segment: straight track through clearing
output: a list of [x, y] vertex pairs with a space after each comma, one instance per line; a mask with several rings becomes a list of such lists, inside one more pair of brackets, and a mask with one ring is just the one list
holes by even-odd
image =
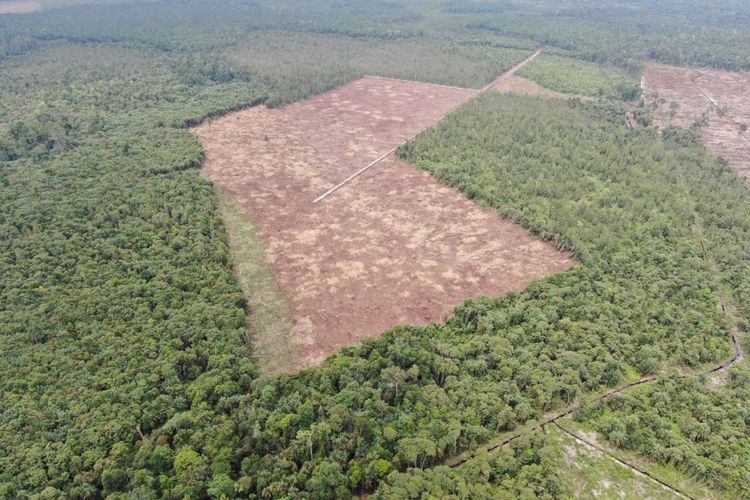
[[[412, 140], [420, 134], [436, 125], [448, 115], [445, 114], [416, 133], [389, 150], [359, 170], [355, 172], [333, 187], [313, 200], [312, 203], [316, 204], [322, 201], [346, 185], [366, 171], [382, 162], [385, 158], [394, 153], [400, 147]], [[507, 71], [502, 74], [479, 90], [473, 98], [484, 93], [521, 69], [532, 61], [542, 52], [543, 48], [539, 48], [534, 53]], [[444, 87], [458, 89], [457, 87], [443, 86]], [[402, 80], [392, 79], [395, 81], [404, 81]], [[373, 77], [377, 79], [383, 77]], [[460, 89], [463, 90], [471, 90], [469, 89]]]

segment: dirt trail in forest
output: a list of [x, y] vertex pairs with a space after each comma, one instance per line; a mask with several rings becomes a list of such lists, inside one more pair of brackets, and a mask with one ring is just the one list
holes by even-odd
[[679, 497], [691, 500], [696, 500], [695, 498], [686, 493], [679, 490], [655, 476], [646, 470], [634, 465], [612, 453], [604, 447], [593, 441], [579, 435], [573, 431], [555, 421], [551, 423], [560, 430], [579, 442], [608, 456], [624, 467], [630, 469], [637, 475], [646, 477], [662, 486], [662, 487]]
[[[485, 451], [490, 452], [505, 447], [526, 433], [535, 431], [544, 430], [545, 425], [554, 425], [567, 434], [586, 445], [593, 447], [609, 456], [624, 466], [631, 469], [636, 473], [644, 475], [652, 479], [679, 496], [693, 500], [693, 497], [667, 483], [645, 470], [635, 466], [625, 461], [605, 448], [594, 444], [583, 438], [559, 424], [560, 419], [571, 416], [574, 411], [578, 408], [578, 404], [574, 404], [565, 410], [546, 417], [534, 424], [499, 441], [488, 446]], [[730, 338], [733, 348], [733, 355], [722, 363], [714, 367], [694, 373], [680, 375], [676, 378], [683, 378], [696, 375], [710, 375], [722, 371], [726, 372], [733, 366], [744, 361], [745, 357], [738, 339], [738, 326], [733, 326], [730, 331]], [[658, 376], [650, 375], [607, 391], [592, 399], [592, 401], [602, 401], [614, 395], [622, 393], [636, 387], [658, 381]], [[460, 467], [471, 459], [474, 455], [473, 451], [446, 462], [451, 468]], [[719, 307], [726, 316], [731, 317], [730, 312], [725, 304], [723, 297], [719, 297]]]
[[[508, 445], [528, 432], [540, 430], [546, 425], [556, 424], [559, 419], [570, 416], [578, 407], [577, 403], [564, 410], [546, 417], [524, 429], [486, 447], [486, 451], [490, 452]], [[722, 370], [727, 370], [736, 364], [744, 360], [744, 355], [737, 337], [738, 329], [734, 326], [730, 331], [730, 336], [734, 352], [731, 357], [719, 365], [703, 371], [677, 376], [681, 378], [697, 375], [709, 375]], [[656, 381], [658, 377], [654, 375], [649, 375], [609, 390], [592, 399], [591, 401], [601, 401], [636, 387]], [[474, 451], [445, 462], [451, 467], [459, 467], [472, 458]], [[729, 313], [721, 301], [722, 311], [729, 317]]]
[[531, 62], [538, 56], [540, 55], [543, 50], [543, 47], [541, 47], [528, 57], [510, 69], [499, 76], [492, 82], [488, 84], [480, 90], [480, 93], [484, 92], [496, 86], [500, 85], [503, 81], [507, 79], [516, 73]]
[[[313, 200], [314, 204], [322, 201], [346, 185], [366, 171], [379, 164], [388, 157], [394, 153], [400, 147], [412, 140], [425, 131], [435, 126], [449, 114], [446, 113], [397, 145], [346, 178]], [[479, 90], [475, 94], [472, 98], [482, 94], [488, 90], [497, 86], [506, 79], [513, 75], [532, 61], [542, 52], [543, 48], [540, 48], [531, 55], [502, 74]], [[401, 82], [406, 82], [408, 81], [381, 77], [368, 77]], [[459, 90], [468, 90], [450, 86], [436, 85], [445, 88]]]
[[[577, 440], [589, 446], [593, 446], [625, 466], [631, 468], [634, 472], [642, 474], [655, 480], [675, 493], [686, 498], [694, 498], [668, 484], [649, 473], [624, 461], [604, 448], [596, 446], [563, 427], [558, 422], [561, 418], [568, 417], [579, 407], [576, 402], [563, 411], [550, 415], [499, 441], [489, 445], [486, 450], [490, 452], [506, 446], [528, 432], [543, 430], [546, 425], [554, 425]], [[731, 367], [738, 363], [743, 362], [745, 358], [738, 337], [739, 329], [735, 324], [729, 332], [733, 350], [732, 356], [720, 364], [711, 368], [677, 376], [678, 380], [689, 376], [702, 375], [706, 376], [722, 372], [726, 375]], [[602, 401], [614, 395], [622, 393], [636, 387], [658, 381], [657, 375], [649, 375], [609, 390], [593, 398], [592, 401]], [[472, 458], [475, 452], [468, 452], [446, 462], [450, 467], [459, 467]], [[699, 236], [699, 241], [703, 254], [703, 259], [714, 268], [714, 272], [718, 278], [718, 271], [715, 267], [715, 263], [708, 253], [703, 238]], [[732, 317], [732, 309], [727, 305], [723, 296], [719, 296], [717, 305], [725, 316]], [[694, 211], [692, 212], [697, 221], [694, 230], [699, 232], [702, 224]], [[711, 378], [707, 383], [714, 386], [721, 385]]]

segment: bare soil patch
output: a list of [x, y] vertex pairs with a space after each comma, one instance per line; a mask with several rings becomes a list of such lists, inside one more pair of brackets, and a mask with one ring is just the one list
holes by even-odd
[[546, 88], [531, 80], [515, 75], [508, 75], [503, 79], [498, 81], [494, 89], [502, 93], [515, 93], [537, 97], [564, 99], [578, 98], [584, 100], [595, 100], [589, 97], [563, 93]]
[[351, 345], [401, 323], [422, 324], [439, 320], [466, 298], [481, 295], [498, 295], [524, 288], [530, 281], [569, 268], [572, 260], [495, 213], [478, 206], [458, 192], [392, 155], [322, 202], [313, 205], [313, 199], [474, 95], [474, 91], [380, 78], [364, 78], [317, 97], [279, 109], [253, 108], [228, 115], [192, 129], [206, 150], [205, 174], [236, 201], [255, 223], [265, 247], [265, 256], [291, 310], [295, 359], [288, 361], [290, 369], [313, 365], [345, 345]]
[[18, 14], [29, 13], [39, 11], [43, 8], [41, 6], [36, 0], [0, 0], [0, 15], [5, 14]]
[[688, 127], [705, 117], [706, 125], [702, 127], [702, 134], [705, 146], [716, 154], [723, 157], [746, 178], [750, 178], [750, 132], [744, 129], [750, 128], [750, 73], [703, 69], [675, 67], [655, 64], [648, 64], [642, 79], [642, 86], [646, 97], [653, 108], [656, 124], [661, 127], [672, 125]]

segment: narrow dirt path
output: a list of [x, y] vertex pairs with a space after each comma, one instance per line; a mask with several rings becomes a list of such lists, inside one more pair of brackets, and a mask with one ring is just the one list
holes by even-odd
[[570, 436], [577, 441], [610, 457], [624, 467], [630, 469], [636, 474], [648, 478], [657, 483], [667, 490], [679, 497], [691, 500], [698, 500], [688, 494], [674, 487], [655, 476], [646, 470], [634, 465], [610, 452], [604, 447], [581, 436], [569, 429], [561, 425], [556, 420], [551, 423], [560, 430]]
[[[578, 404], [573, 404], [564, 410], [547, 416], [528, 427], [486, 447], [488, 453], [508, 445], [528, 432], [540, 430], [546, 425], [556, 424], [559, 419], [569, 416], [578, 408]], [[734, 352], [732, 356], [719, 365], [705, 370], [677, 376], [677, 378], [684, 378], [697, 375], [708, 375], [722, 370], [726, 370], [745, 359], [737, 335], [738, 329], [734, 326], [730, 331], [730, 339], [732, 343]], [[658, 377], [654, 375], [649, 375], [609, 390], [593, 398], [592, 401], [601, 401], [639, 386], [657, 381]], [[474, 456], [473, 451], [458, 456], [445, 462], [449, 466], [453, 468], [461, 466]], [[720, 298], [720, 305], [725, 315], [730, 316], [724, 305], [723, 298]]]
[[[487, 447], [488, 452], [504, 447], [520, 437], [523, 433], [543, 429], [545, 425], [553, 424], [585, 444], [597, 447], [564, 428], [558, 423], [559, 419], [571, 415], [579, 405], [574, 403], [565, 410], [542, 419], [529, 427]], [[711, 368], [677, 376], [678, 379], [696, 375], [702, 375], [707, 376], [722, 371], [726, 371], [736, 364], [744, 361], [744, 355], [738, 339], [738, 328], [735, 324], [729, 331], [729, 335], [733, 350], [732, 356], [720, 364]], [[695, 210], [693, 205], [690, 209], [696, 221], [693, 231], [695, 232], [702, 251], [702, 257], [713, 272], [714, 277], [718, 278], [719, 270], [714, 260], [708, 253], [702, 233], [702, 222]], [[622, 393], [636, 387], [656, 381], [658, 377], [654, 375], [648, 375], [637, 380], [606, 391], [593, 399], [593, 401], [602, 401], [616, 394]], [[602, 450], [622, 464], [641, 474], [645, 474], [676, 493], [688, 498], [693, 498], [646, 472], [627, 463], [603, 449]], [[458, 467], [465, 463], [473, 456], [473, 452], [469, 452], [446, 464], [452, 467]], [[732, 317], [732, 312], [723, 296], [719, 296], [717, 305], [725, 316]], [[680, 178], [683, 185], [683, 192], [688, 191], [684, 179]], [[691, 202], [685, 194], [686, 204]]]
[[543, 50], [543, 47], [537, 50], [527, 58], [505, 72], [500, 75], [492, 82], [488, 84], [479, 91], [480, 94], [488, 90], [499, 83], [513, 75], [531, 62], [538, 56], [540, 55]]
[[[368, 170], [380, 163], [397, 150], [401, 146], [412, 140], [420, 134], [436, 125], [446, 117], [449, 113], [442, 116], [402, 142], [385, 152], [377, 158], [349, 176], [313, 200], [312, 203], [316, 204], [322, 201], [337, 191]], [[543, 48], [540, 48], [531, 55], [505, 72], [476, 92], [472, 99], [492, 88], [503, 80], [514, 74], [528, 64], [542, 52]], [[402, 81], [404, 80], [391, 79], [395, 81]], [[457, 87], [442, 86], [449, 88], [455, 88]]]
[[695, 81], [699, 78], [704, 74], [699, 72], [697, 75], [690, 79], [692, 83], [695, 87], [711, 104], [717, 108], [719, 108], [720, 104], [704, 89]]

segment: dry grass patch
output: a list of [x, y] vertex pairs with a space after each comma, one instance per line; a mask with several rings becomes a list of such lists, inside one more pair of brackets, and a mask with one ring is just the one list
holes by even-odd
[[269, 372], [279, 372], [288, 371], [292, 368], [284, 362], [295, 357], [295, 344], [291, 338], [291, 314], [285, 297], [281, 291], [265, 258], [263, 244], [255, 226], [233, 197], [218, 190], [219, 205], [223, 220], [228, 230], [228, 242], [233, 258], [233, 269], [246, 298], [249, 335], [253, 348], [253, 353], [263, 370]]

